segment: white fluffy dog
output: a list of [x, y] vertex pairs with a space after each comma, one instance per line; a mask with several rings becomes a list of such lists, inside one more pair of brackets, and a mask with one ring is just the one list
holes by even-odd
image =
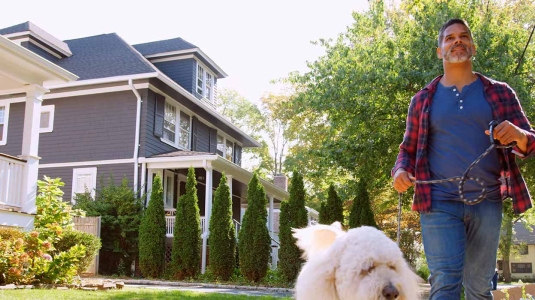
[[382, 232], [372, 227], [365, 226], [353, 229], [346, 232], [342, 230], [339, 221], [329, 225], [315, 225], [301, 229], [294, 229], [294, 236], [297, 240], [298, 247], [304, 250], [304, 257], [307, 261], [302, 268], [296, 282], [295, 291], [297, 300], [389, 300], [393, 299], [402, 300], [419, 300], [419, 277], [411, 271], [397, 245]]

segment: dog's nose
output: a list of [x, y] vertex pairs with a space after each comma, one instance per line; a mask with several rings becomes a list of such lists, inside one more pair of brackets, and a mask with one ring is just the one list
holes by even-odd
[[389, 300], [397, 299], [399, 295], [399, 293], [398, 289], [391, 284], [385, 286], [382, 291], [382, 296], [383, 294], [384, 299]]

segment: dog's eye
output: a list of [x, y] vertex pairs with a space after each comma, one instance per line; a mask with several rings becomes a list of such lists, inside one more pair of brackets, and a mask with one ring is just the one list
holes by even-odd
[[364, 270], [361, 271], [360, 275], [362, 276], [366, 276], [370, 273], [375, 269], [375, 266], [370, 266], [368, 269]]

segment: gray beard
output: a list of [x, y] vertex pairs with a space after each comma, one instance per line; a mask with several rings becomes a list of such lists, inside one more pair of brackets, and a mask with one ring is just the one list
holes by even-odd
[[[472, 58], [473, 54], [470, 48], [464, 45], [460, 45], [458, 46], [452, 47], [446, 54], [444, 58], [447, 62], [452, 63], [462, 63], [467, 61]], [[465, 49], [465, 53], [460, 54], [460, 53], [453, 54], [452, 51], [458, 47], [462, 47]]]

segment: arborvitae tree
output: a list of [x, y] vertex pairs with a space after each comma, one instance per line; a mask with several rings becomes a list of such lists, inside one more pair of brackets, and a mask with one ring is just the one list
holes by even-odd
[[271, 249], [270, 244], [270, 236], [267, 227], [267, 200], [264, 188], [260, 182], [257, 174], [255, 173], [248, 185], [247, 197], [248, 203], [248, 207], [243, 217], [242, 227], [239, 232], [239, 239], [238, 244], [240, 268], [241, 273], [249, 280], [257, 282], [263, 278], [267, 272]]
[[209, 261], [210, 259], [209, 267], [213, 274], [217, 277], [223, 280], [228, 280], [233, 273], [235, 265], [235, 256], [236, 244], [235, 229], [232, 217], [232, 201], [230, 191], [225, 173], [223, 173], [218, 187], [215, 192], [214, 202], [213, 204], [209, 227], [210, 234], [209, 243], [210, 252]]
[[302, 228], [307, 226], [308, 222], [307, 212], [305, 208], [305, 194], [303, 180], [302, 176], [294, 170], [294, 176], [292, 177], [289, 192], [289, 200], [281, 203], [281, 210], [279, 218], [279, 237], [281, 246], [279, 252], [279, 257], [280, 261], [278, 266], [284, 278], [288, 281], [293, 282], [296, 278], [303, 262], [301, 258], [301, 251], [296, 245], [296, 240], [292, 235], [292, 228]]
[[189, 167], [185, 194], [179, 197], [177, 204], [172, 253], [172, 260], [171, 264], [174, 277], [178, 279], [182, 279], [186, 277], [195, 277], [199, 272], [201, 260], [201, 239], [200, 216], [198, 204], [197, 190], [196, 185], [195, 168]]
[[162, 182], [160, 176], [156, 176], [153, 181], [151, 196], [148, 206], [143, 215], [139, 229], [139, 266], [143, 276], [148, 277], [156, 278], [160, 276], [164, 267], [165, 252], [166, 226], [163, 197], [163, 193]]
[[355, 228], [361, 226], [369, 226], [378, 227], [376, 223], [374, 218], [374, 214], [371, 208], [370, 199], [364, 180], [360, 180], [358, 184], [357, 195], [354, 200], [352, 206], [349, 218], [349, 224], [350, 228]]
[[343, 203], [341, 199], [338, 195], [333, 185], [330, 185], [328, 192], [328, 198], [326, 202], [321, 204], [319, 219], [319, 223], [324, 224], [331, 224], [338, 220], [342, 225], [344, 222], [343, 207]]

